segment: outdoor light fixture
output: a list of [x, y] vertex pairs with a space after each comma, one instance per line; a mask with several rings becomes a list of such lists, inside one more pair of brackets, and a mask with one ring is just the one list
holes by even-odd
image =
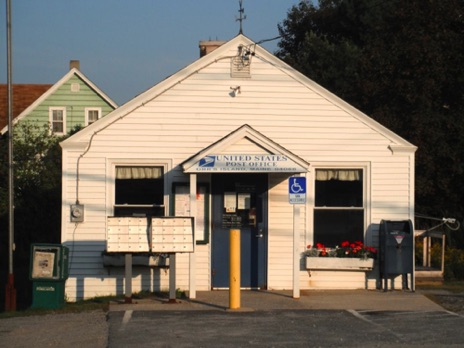
[[250, 59], [249, 55], [250, 57], [250, 51], [248, 50], [246, 50], [243, 55], [242, 58], [244, 61], [248, 61]]
[[231, 86], [230, 89], [231, 90], [229, 94], [232, 97], [236, 97], [236, 95], [241, 93], [241, 87], [239, 86]]

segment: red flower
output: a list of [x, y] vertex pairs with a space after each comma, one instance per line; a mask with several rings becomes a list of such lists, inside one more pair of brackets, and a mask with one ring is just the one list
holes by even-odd
[[331, 256], [336, 257], [348, 257], [371, 258], [375, 258], [378, 252], [374, 247], [366, 246], [360, 241], [351, 242], [347, 241], [343, 241], [340, 245], [342, 247], [331, 248], [327, 248], [323, 243], [317, 243], [313, 246], [308, 244], [307, 248], [311, 250], [310, 251], [316, 253], [310, 256], [314, 256], [329, 257]]

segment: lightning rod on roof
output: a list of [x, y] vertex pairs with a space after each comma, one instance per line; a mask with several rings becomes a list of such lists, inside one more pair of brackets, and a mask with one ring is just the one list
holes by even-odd
[[244, 15], [243, 0], [239, 0], [239, 17], [235, 20], [240, 22], [240, 25], [239, 34], [243, 34], [243, 30], [242, 25], [243, 21], [246, 19], [246, 15]]

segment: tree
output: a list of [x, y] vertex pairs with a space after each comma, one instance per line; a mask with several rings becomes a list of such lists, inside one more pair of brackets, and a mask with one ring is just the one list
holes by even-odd
[[[291, 9], [279, 28], [282, 37], [277, 55], [309, 77], [341, 97], [415, 145], [419, 148], [416, 154], [416, 211], [431, 216], [455, 217], [462, 221], [464, 215], [462, 208], [464, 166], [463, 161], [464, 145], [463, 141], [464, 121], [464, 71], [461, 66], [464, 59], [464, 2], [460, 0], [409, 0], [405, 1], [359, 0], [322, 0], [317, 4], [307, 1], [302, 1]], [[464, 246], [463, 234], [454, 234], [454, 242]], [[425, 222], [417, 220], [416, 226], [426, 227]]]
[[[29, 306], [31, 287], [28, 280], [30, 251], [30, 244], [35, 243], [60, 243], [61, 217], [61, 151], [59, 143], [62, 139], [49, 134], [49, 127], [42, 128], [23, 122], [14, 127], [14, 148], [15, 220], [15, 246], [14, 259], [16, 286], [18, 293], [18, 308], [23, 308]], [[2, 279], [6, 279], [8, 248], [8, 200], [8, 169], [7, 136], [3, 136], [0, 140], [0, 226], [1, 232], [0, 237], [1, 270]], [[4, 299], [3, 290], [3, 286], [0, 290], [0, 297]]]

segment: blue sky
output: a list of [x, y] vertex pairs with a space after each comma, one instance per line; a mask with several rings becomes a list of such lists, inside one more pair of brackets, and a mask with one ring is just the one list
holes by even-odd
[[[12, 25], [13, 83], [55, 83], [69, 70], [69, 60], [80, 60], [81, 71], [110, 97], [120, 105], [199, 58], [198, 42], [202, 40], [229, 40], [238, 34], [239, 25], [237, 21], [239, 5], [239, 0], [20, 0], [12, 0]], [[290, 8], [300, 0], [243, 0], [243, 6], [247, 17], [243, 24], [244, 34], [254, 41], [278, 37], [277, 25], [285, 19]], [[6, 17], [3, 3], [0, 19], [0, 83], [6, 83]], [[277, 41], [262, 44], [267, 50], [274, 52], [277, 47]]]

